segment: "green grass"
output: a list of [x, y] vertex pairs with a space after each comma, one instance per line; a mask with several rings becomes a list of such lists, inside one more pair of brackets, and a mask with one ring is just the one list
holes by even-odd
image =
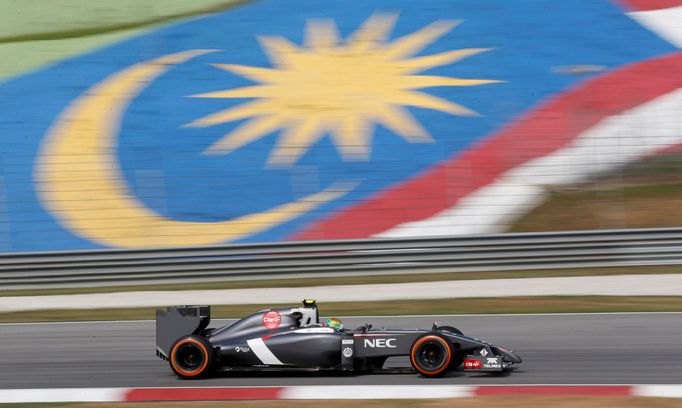
[[516, 222], [509, 231], [515, 232], [628, 228], [682, 227], [682, 214], [679, 210], [679, 204], [682, 200], [682, 152], [673, 152], [644, 159], [604, 174], [595, 174], [590, 181], [548, 189], [548, 197], [545, 202]]
[[[682, 296], [637, 296], [633, 297], [607, 296], [546, 296], [542, 297], [519, 297], [417, 300], [357, 302], [333, 302], [320, 304], [321, 315], [351, 316], [378, 315], [471, 314], [545, 313], [585, 313], [608, 312], [682, 312]], [[155, 318], [155, 307], [143, 308], [94, 309], [84, 310], [52, 310], [0, 313], [0, 323], [110, 320], [151, 320]], [[212, 318], [229, 318], [240, 317], [268, 307], [290, 307], [290, 304], [281, 305], [260, 303], [248, 305], [222, 305], [212, 306]], [[177, 303], [183, 303], [180, 297]]]
[[633, 182], [642, 181], [649, 183], [653, 181], [662, 181], [679, 180], [682, 176], [682, 152], [677, 151], [650, 157], [633, 163], [615, 172], [604, 176], [599, 179], [607, 181], [614, 179], [616, 177], [621, 180], [625, 180]]
[[[77, 407], [81, 408], [85, 405], [81, 403], [3, 403], [2, 406], [4, 408], [41, 408], [45, 407], [45, 408], [68, 407]], [[157, 407], [161, 408], [161, 406]]]
[[661, 182], [656, 183], [627, 185], [615, 184], [592, 185], [570, 190], [552, 192], [547, 200], [530, 213], [524, 216], [510, 228], [509, 232], [518, 232], [633, 228], [682, 227], [682, 214], [679, 210], [679, 204], [682, 200], [682, 182], [677, 181]]
[[501, 279], [522, 278], [598, 276], [638, 274], [673, 274], [682, 273], [682, 265], [667, 265], [659, 266], [584, 268], [576, 268], [540, 270], [478, 272], [461, 272], [391, 275], [374, 275], [321, 278], [266, 279], [262, 280], [227, 281], [178, 284], [165, 284], [122, 286], [113, 286], [89, 288], [6, 290], [0, 291], [0, 296], [36, 296], [53, 295], [139, 291], [176, 290], [203, 290], [257, 288], [272, 287], [295, 287], [329, 285], [375, 284], [457, 280]]

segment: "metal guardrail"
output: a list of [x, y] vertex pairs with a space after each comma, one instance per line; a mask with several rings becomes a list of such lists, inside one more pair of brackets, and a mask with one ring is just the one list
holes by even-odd
[[208, 281], [356, 275], [517, 270], [615, 266], [682, 264], [682, 228], [610, 230], [541, 233], [513, 233], [471, 236], [290, 242], [262, 244], [248, 244], [187, 248], [131, 250], [104, 250], [0, 254], [0, 290], [36, 288], [84, 287], [165, 283], [182, 283]]

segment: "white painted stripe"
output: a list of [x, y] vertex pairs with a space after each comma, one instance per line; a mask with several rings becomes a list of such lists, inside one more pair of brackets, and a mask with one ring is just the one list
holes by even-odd
[[263, 364], [272, 365], [284, 365], [271, 351], [265, 344], [261, 337], [256, 339], [247, 340], [247, 343], [256, 356], [260, 359]]
[[633, 396], [649, 397], [672, 398], [682, 398], [682, 385], [639, 385], [633, 387]]
[[13, 325], [23, 326], [38, 325], [63, 325], [84, 324], [88, 325], [97, 324], [125, 323], [144, 323], [155, 322], [155, 320], [97, 320], [93, 321], [68, 321], [46, 322], [27, 322], [5, 323], [0, 323], [0, 326]]
[[682, 48], [682, 6], [663, 9], [641, 11], [626, 13], [632, 18], [650, 30], [678, 47]]
[[65, 295], [0, 298], [0, 312], [27, 310], [139, 307], [173, 305], [180, 299], [187, 304], [249, 304], [256, 299], [267, 299], [271, 304], [297, 303], [303, 298], [312, 294], [321, 302], [376, 301], [391, 300], [487, 297], [523, 296], [586, 295], [631, 296], [682, 295], [682, 274], [658, 275], [620, 275], [573, 277], [497, 279], [420, 282], [355, 285], [338, 285], [288, 288], [266, 288], [214, 290], [138, 292], [78, 295]]
[[127, 388], [61, 388], [57, 389], [0, 389], [0, 403], [40, 403], [63, 402], [121, 402], [125, 401], [125, 395], [131, 390]]
[[426, 219], [402, 224], [376, 235], [380, 237], [435, 236], [498, 232], [506, 230], [512, 223], [532, 209], [545, 199], [545, 187], [578, 182], [592, 175], [603, 172], [652, 154], [667, 146], [682, 143], [682, 90], [678, 89], [620, 114], [608, 117], [580, 135], [568, 146], [558, 150], [549, 155], [532, 160], [503, 174], [490, 184], [479, 189], [461, 200], [454, 206]]
[[474, 397], [475, 387], [461, 386], [443, 386], [437, 385], [415, 386], [362, 386], [354, 385], [352, 386], [299, 386], [287, 387], [280, 395], [280, 399], [299, 400], [307, 399], [320, 400], [331, 400], [335, 399], [348, 400], [398, 399], [416, 399], [453, 398]]
[[[476, 397], [477, 390], [488, 387], [484, 385], [461, 386], [453, 385], [410, 385], [398, 386], [388, 385], [366, 386], [350, 385], [348, 386], [297, 386], [283, 387], [278, 399], [301, 400], [305, 399], [316, 400], [326, 400], [335, 399], [342, 400], [387, 399], [412, 399], [457, 398]], [[7, 403], [43, 403], [66, 402], [124, 402], [128, 393], [138, 388], [63, 388], [59, 389], [22, 389], [0, 390], [0, 404]], [[619, 384], [527, 384], [530, 390], [538, 386], [589, 386], [598, 387], [603, 386], [607, 388], [620, 385], [632, 387], [631, 395], [642, 397], [675, 398], [682, 398], [682, 385], [641, 385]], [[224, 388], [243, 388], [256, 389], [262, 387], [204, 387], [209, 389]], [[524, 385], [506, 384], [501, 386], [524, 388]], [[169, 390], [178, 388], [169, 386]], [[257, 394], [253, 399], [258, 399]]]
[[[532, 316], [558, 316], [556, 317], [567, 316], [612, 315], [659, 315], [682, 314], [682, 312], [568, 312], [566, 313], [488, 313], [456, 314], [439, 314], [427, 315], [423, 314], [403, 315], [338, 315], [337, 318], [342, 319], [388, 318], [437, 317], [513, 317], [517, 316], [521, 317]], [[156, 322], [153, 320], [112, 320], [110, 321], [75, 321], [53, 322], [36, 322], [14, 323], [0, 323], [0, 326], [18, 326], [41, 325], [63, 325], [86, 324], [104, 324], [149, 323]], [[226, 323], [234, 321], [238, 319], [213, 319], [212, 323]]]
[[621, 315], [655, 315], [682, 314], [682, 312], [568, 312], [566, 313], [483, 313], [461, 314], [438, 314], [426, 315], [422, 314], [406, 315], [358, 315], [336, 316], [340, 319], [354, 319], [377, 318], [416, 318], [461, 317], [532, 317], [553, 316], [557, 317], [568, 316], [578, 316]]

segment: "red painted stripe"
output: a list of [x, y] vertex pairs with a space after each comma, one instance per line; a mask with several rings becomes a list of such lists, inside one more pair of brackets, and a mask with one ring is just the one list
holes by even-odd
[[516, 121], [462, 153], [429, 169], [425, 172], [394, 187], [382, 191], [362, 202], [332, 215], [291, 236], [291, 240], [359, 238], [367, 237], [387, 230], [401, 223], [425, 219], [454, 205], [465, 196], [495, 180], [499, 175], [530, 160], [547, 155], [568, 144], [577, 136], [607, 117], [642, 104], [682, 86], [682, 51], [626, 66], [585, 81], [574, 88], [544, 102]]
[[654, 10], [670, 8], [680, 6], [682, 6], [682, 0], [616, 0], [617, 3], [628, 10], [633, 11], [639, 11]]
[[632, 386], [571, 386], [562, 385], [558, 386], [486, 386], [478, 387], [475, 392], [475, 396], [600, 396], [604, 397], [611, 396], [628, 396], [632, 395]]
[[250, 387], [246, 388], [143, 388], [133, 389], [128, 392], [125, 397], [125, 402], [158, 401], [218, 401], [241, 400], [265, 400], [278, 399], [280, 394], [284, 389], [284, 387]]

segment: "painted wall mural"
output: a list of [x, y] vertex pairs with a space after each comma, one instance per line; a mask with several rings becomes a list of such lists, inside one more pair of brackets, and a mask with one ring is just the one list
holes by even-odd
[[433, 0], [427, 5], [409, 0], [341, 1], [337, 2], [262, 0], [204, 17], [180, 22], [0, 83], [0, 248], [1, 252], [75, 249], [165, 247], [280, 240], [463, 234], [495, 231], [537, 204], [545, 184], [568, 182], [681, 143], [682, 36], [662, 17], [682, 4], [649, 5], [633, 0], [619, 3], [603, 0], [496, 2]]

